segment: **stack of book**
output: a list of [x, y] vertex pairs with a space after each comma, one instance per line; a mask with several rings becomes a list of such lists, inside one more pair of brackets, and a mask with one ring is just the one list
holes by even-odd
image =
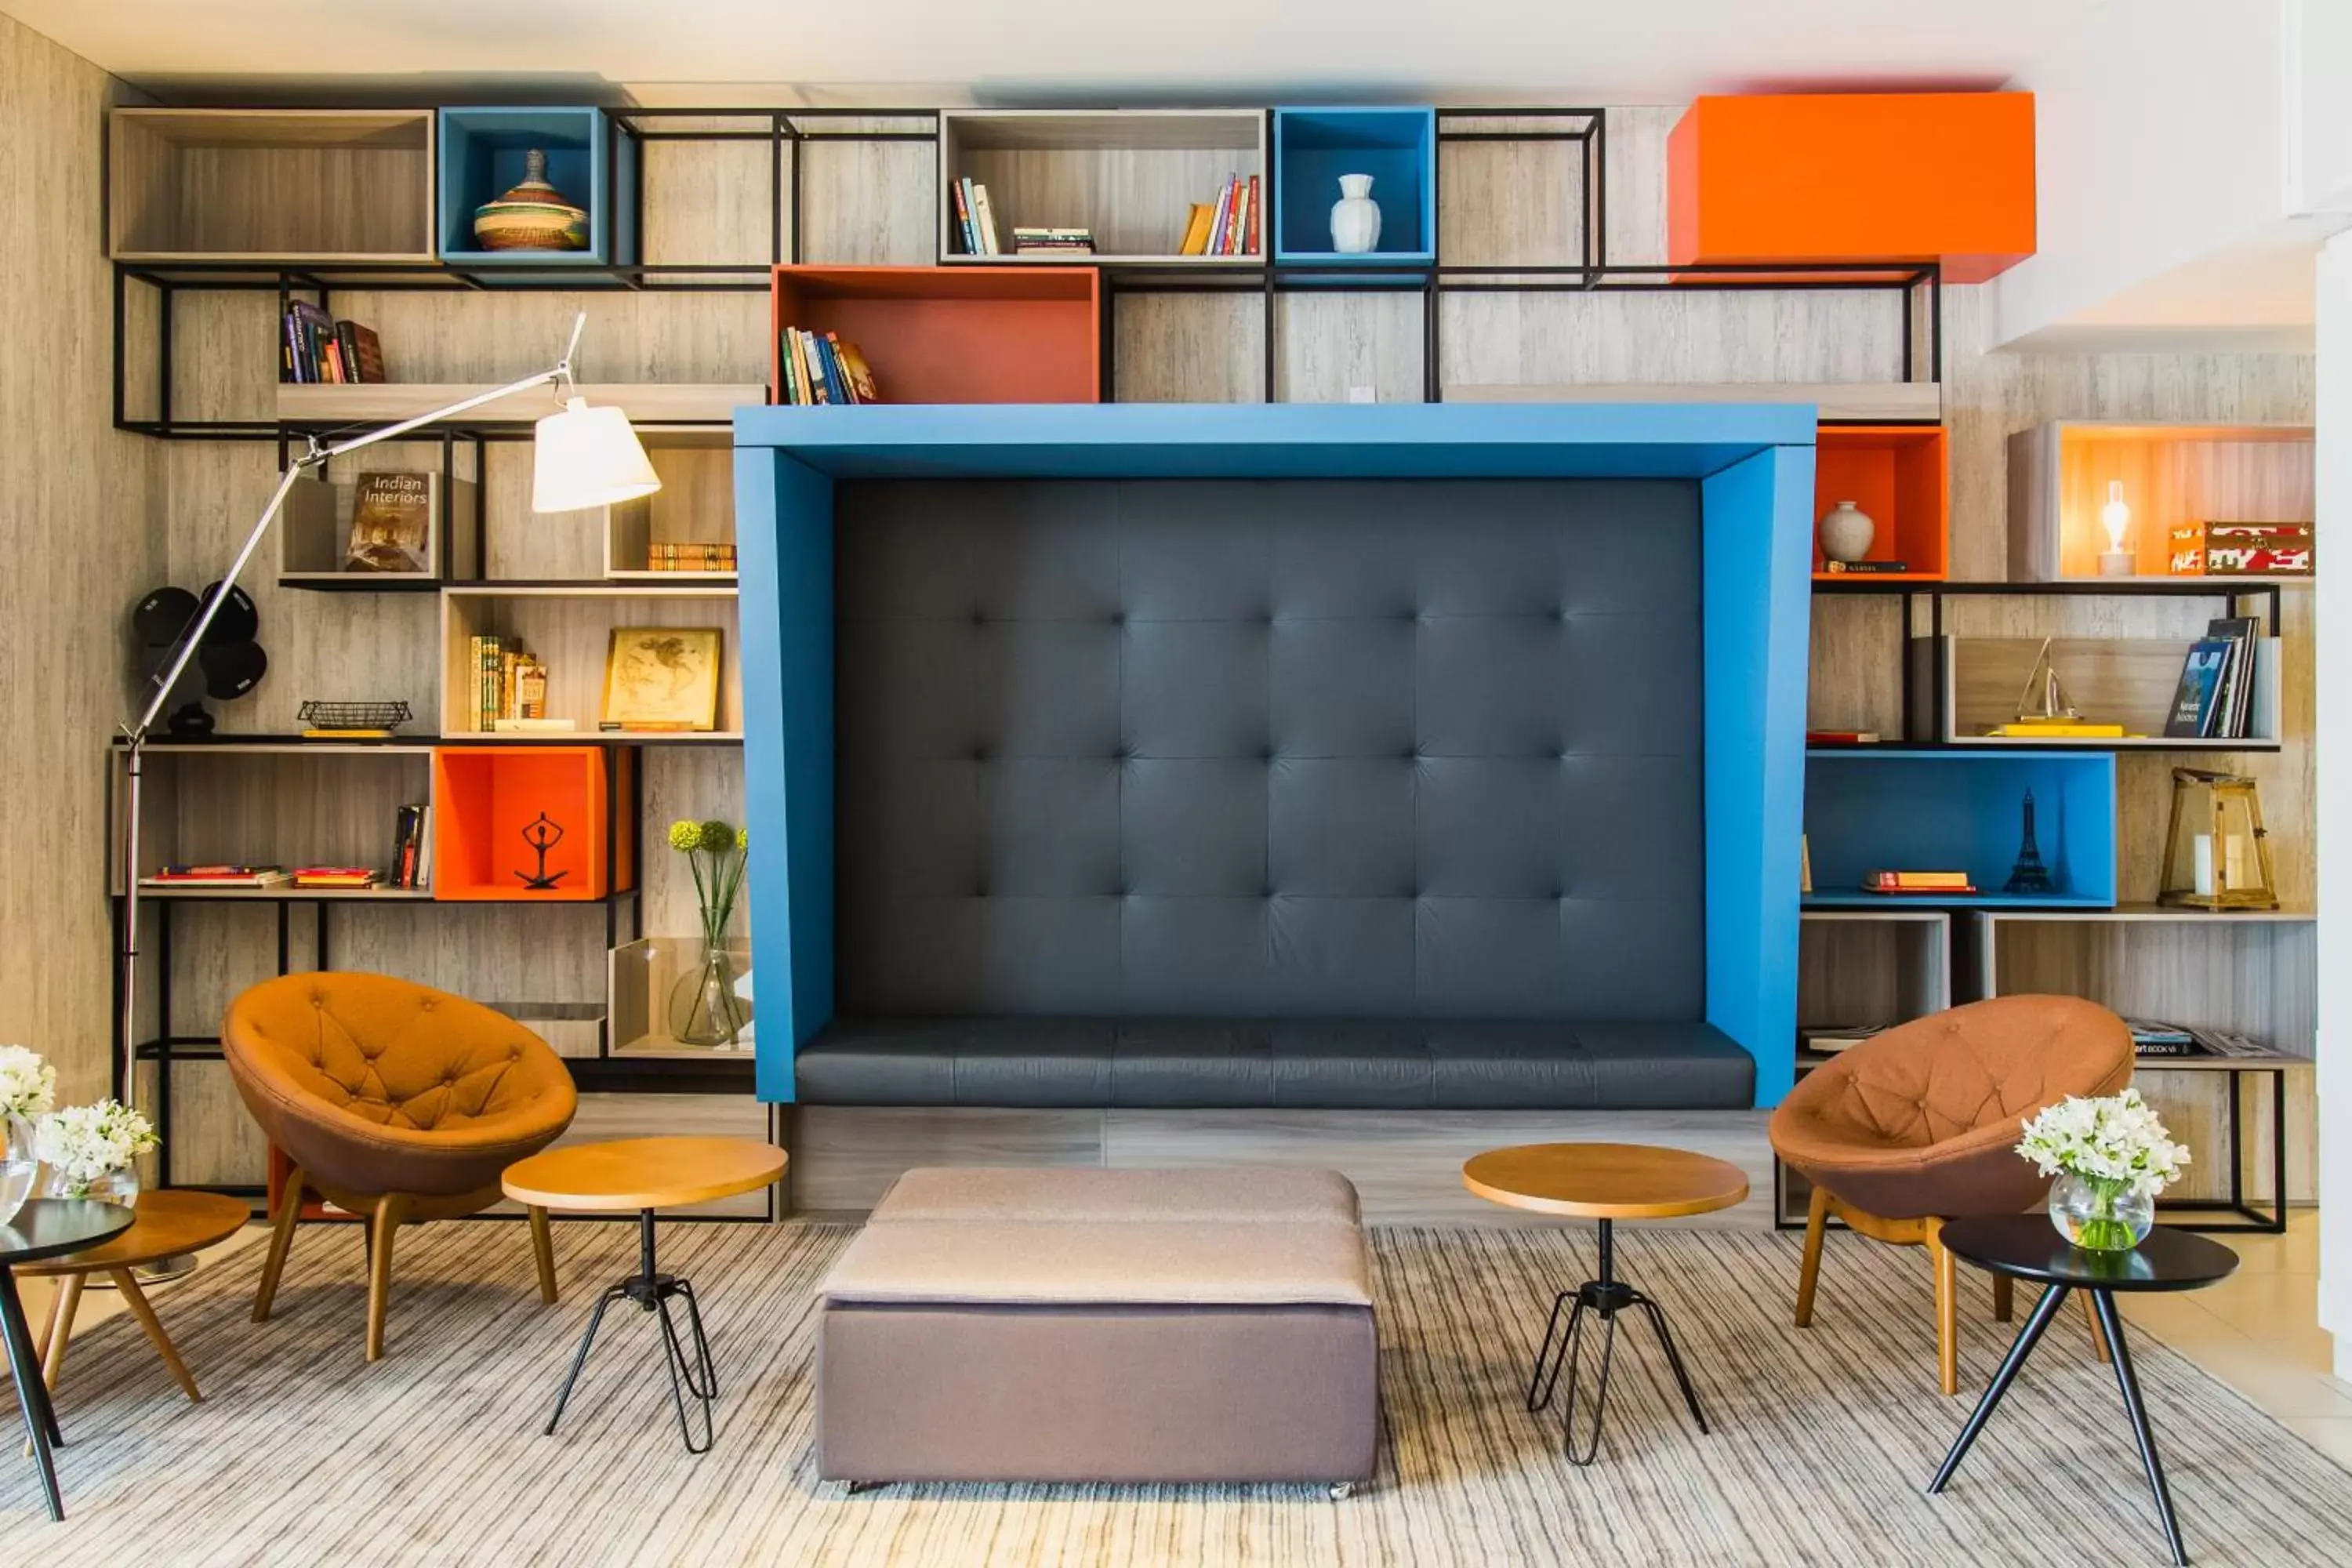
[[1015, 227], [1013, 231], [1015, 256], [1091, 256], [1096, 248], [1090, 229], [1084, 227]]
[[1862, 884], [1863, 891], [1888, 895], [1971, 895], [1979, 890], [1966, 871], [1874, 869], [1866, 873]]
[[1260, 253], [1260, 184], [1258, 176], [1230, 175], [1213, 203], [1192, 205], [1180, 251], [1182, 255], [1238, 256]]
[[474, 672], [473, 708], [477, 731], [564, 732], [576, 727], [571, 720], [550, 719], [546, 714], [547, 667], [511, 640], [497, 635], [478, 635], [470, 639], [471, 667]]
[[1890, 1025], [1825, 1026], [1800, 1028], [1801, 1048], [1821, 1054], [1834, 1054], [1859, 1044], [1885, 1030]]
[[428, 803], [402, 805], [398, 811], [390, 885], [397, 889], [423, 889], [431, 886], [432, 858], [432, 808]]
[[736, 547], [732, 542], [657, 542], [649, 544], [646, 570], [656, 572], [730, 573], [737, 570]]
[[262, 889], [287, 885], [291, 879], [288, 872], [279, 867], [239, 864], [166, 864], [152, 874], [141, 879], [142, 887], [175, 888]]
[[783, 402], [801, 405], [871, 404], [880, 401], [877, 383], [864, 356], [855, 343], [842, 341], [835, 331], [817, 332], [786, 326], [779, 337], [779, 358], [784, 384], [779, 390]]
[[2252, 733], [2252, 701], [2258, 624], [2252, 618], [2222, 618], [2210, 621], [2206, 635], [2189, 648], [2165, 727], [2165, 735], [2173, 738], [2245, 738]]
[[292, 873], [292, 882], [296, 888], [359, 890], [373, 889], [381, 883], [381, 875], [375, 868], [363, 867], [316, 866], [299, 868]]
[[[950, 187], [950, 237], [956, 253], [971, 255], [994, 255], [1002, 253], [986, 187], [962, 176]], [[1025, 231], [1015, 229], [1016, 242], [1019, 235]]]
[[316, 305], [298, 300], [289, 306], [281, 322], [280, 382], [294, 384], [380, 384], [387, 381], [378, 337], [373, 330], [350, 321], [338, 321]]
[[2160, 1021], [2126, 1017], [2126, 1023], [2132, 1036], [2136, 1055], [2142, 1057], [2182, 1057], [2199, 1054], [2195, 1038], [2188, 1029]]

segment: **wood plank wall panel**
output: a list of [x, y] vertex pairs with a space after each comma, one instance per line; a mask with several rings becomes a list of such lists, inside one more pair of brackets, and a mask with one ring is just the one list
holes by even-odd
[[110, 429], [110, 277], [101, 251], [102, 136], [109, 106], [136, 100], [101, 71], [17, 22], [0, 15], [0, 95], [7, 124], [0, 156], [0, 446], [12, 466], [0, 519], [0, 703], [11, 734], [0, 755], [0, 1039], [37, 1048], [59, 1068], [61, 1094], [79, 1099], [103, 1092], [110, 1083], [110, 923], [103, 883], [106, 841], [104, 736], [135, 697], [127, 677], [123, 615], [160, 574], [161, 463], [156, 445]]
[[1370, 387], [1377, 402], [1418, 402], [1423, 397], [1423, 295], [1412, 292], [1348, 296], [1311, 292], [1292, 292], [1276, 297], [1277, 398], [1291, 402], [1349, 402], [1353, 387]]
[[[930, 142], [836, 142], [818, 139], [801, 144], [803, 261], [872, 265], [929, 265], [937, 259], [938, 157]], [[835, 129], [904, 130], [909, 122], [876, 120], [836, 122]]]

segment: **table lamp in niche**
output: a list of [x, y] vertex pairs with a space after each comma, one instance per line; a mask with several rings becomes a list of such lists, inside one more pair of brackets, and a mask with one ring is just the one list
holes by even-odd
[[529, 250], [575, 251], [588, 248], [589, 214], [573, 205], [547, 182], [548, 158], [544, 150], [534, 148], [526, 153], [524, 179], [498, 198], [477, 207], [473, 228], [481, 248], [490, 251]]
[[2169, 906], [2212, 910], [2279, 909], [2272, 861], [2255, 781], [2248, 777], [2177, 767], [2172, 772], [2174, 789], [2159, 902]]

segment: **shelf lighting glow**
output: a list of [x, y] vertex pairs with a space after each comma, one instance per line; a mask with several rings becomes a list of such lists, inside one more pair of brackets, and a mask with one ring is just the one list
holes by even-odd
[[2136, 557], [2126, 546], [2125, 540], [2130, 525], [2131, 510], [2125, 500], [2122, 480], [2109, 480], [2106, 501], [2100, 510], [2100, 521], [2107, 536], [2108, 549], [2100, 554], [2098, 562], [2100, 574], [2109, 576], [2128, 576], [2136, 574]]

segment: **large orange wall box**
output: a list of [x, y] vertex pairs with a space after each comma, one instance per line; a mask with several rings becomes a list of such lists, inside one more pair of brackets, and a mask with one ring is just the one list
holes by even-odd
[[2033, 98], [2029, 92], [1702, 96], [1679, 121], [1669, 140], [1669, 260], [1675, 265], [1782, 262], [1942, 261], [1947, 282], [1983, 282], [2033, 253], [2036, 245]]

